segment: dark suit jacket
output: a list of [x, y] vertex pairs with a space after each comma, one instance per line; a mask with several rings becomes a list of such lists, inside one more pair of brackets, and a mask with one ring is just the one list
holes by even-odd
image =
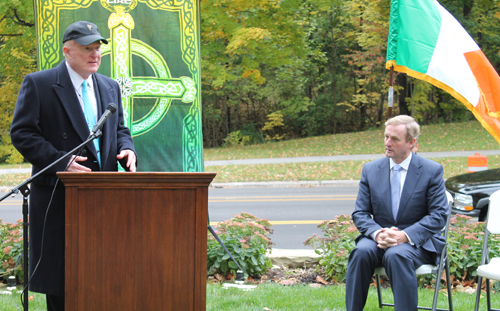
[[[64, 61], [55, 68], [27, 75], [24, 80], [17, 101], [11, 129], [12, 142], [17, 149], [33, 166], [33, 174], [37, 172], [53, 162], [84, 141], [90, 134], [80, 105]], [[93, 74], [98, 110], [98, 117], [100, 117], [109, 103], [115, 103], [118, 107], [118, 111], [109, 118], [102, 128], [103, 135], [100, 139], [102, 170], [97, 163], [97, 153], [92, 142], [86, 145], [86, 152], [82, 155], [90, 158], [83, 164], [93, 170], [116, 171], [117, 167], [116, 155], [123, 149], [134, 149], [129, 129], [124, 126], [120, 89], [116, 82], [100, 74]], [[34, 181], [33, 183], [53, 185], [56, 179], [55, 172], [64, 171], [69, 159], [59, 164], [53, 169]]]
[[363, 168], [355, 210], [352, 215], [355, 224], [361, 234], [357, 239], [368, 235], [381, 228], [399, 227], [399, 230], [404, 230], [417, 247], [421, 247], [426, 250], [438, 254], [443, 248], [446, 242], [439, 232], [445, 224], [448, 207], [443, 177], [443, 169], [440, 164], [413, 154], [402, 191], [397, 219], [395, 221], [392, 213], [390, 179], [390, 163], [387, 157], [365, 164]]
[[[17, 101], [11, 128], [12, 143], [17, 149], [33, 166], [32, 173], [35, 174], [83, 142], [90, 134], [79, 102], [64, 61], [55, 68], [29, 74], [24, 79]], [[93, 141], [87, 144], [83, 155], [89, 159], [85, 162], [81, 163], [95, 171], [117, 171], [117, 154], [124, 149], [135, 150], [130, 132], [124, 125], [120, 89], [116, 82], [100, 74], [94, 74], [93, 78], [98, 109], [98, 117], [100, 117], [109, 103], [115, 103], [119, 110], [109, 118], [102, 128], [103, 134], [100, 139], [101, 168], [97, 162], [97, 156]], [[64, 295], [64, 188], [59, 184], [47, 221], [47, 230], [44, 242], [43, 259], [30, 284], [31, 290], [54, 295]], [[44, 217], [51, 193], [57, 179], [56, 172], [64, 171], [69, 161], [69, 157], [32, 182], [30, 201], [30, 271], [34, 268], [41, 251], [40, 247]]]

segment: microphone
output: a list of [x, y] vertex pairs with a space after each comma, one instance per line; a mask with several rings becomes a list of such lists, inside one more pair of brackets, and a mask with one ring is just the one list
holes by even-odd
[[97, 131], [101, 129], [103, 125], [111, 115], [117, 111], [117, 106], [113, 103], [109, 103], [106, 108], [106, 110], [97, 123], [93, 128], [91, 133], [90, 134], [90, 135], [94, 135]]

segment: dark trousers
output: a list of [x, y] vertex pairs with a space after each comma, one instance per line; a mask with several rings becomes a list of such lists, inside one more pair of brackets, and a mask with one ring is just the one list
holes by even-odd
[[368, 293], [369, 287], [371, 283], [375, 268], [382, 266], [384, 267], [390, 281], [394, 297], [395, 311], [410, 311], [417, 310], [418, 302], [418, 288], [415, 270], [423, 264], [435, 263], [435, 254], [427, 251], [421, 248], [417, 248], [407, 243], [398, 245], [387, 249], [381, 249], [377, 247], [377, 243], [370, 238], [365, 237], [360, 240], [355, 249], [350, 253], [346, 278], [346, 307], [347, 311], [362, 311], [365, 305]]
[[65, 298], [64, 296], [60, 296], [50, 295], [47, 294], [46, 296], [47, 308], [48, 311], [64, 311], [65, 305]]

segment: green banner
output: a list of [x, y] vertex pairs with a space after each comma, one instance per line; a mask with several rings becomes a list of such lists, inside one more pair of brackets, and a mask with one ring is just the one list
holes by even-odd
[[96, 23], [102, 36], [108, 38], [109, 44], [102, 46], [102, 60], [99, 72], [117, 81], [121, 89], [126, 124], [131, 131], [139, 160], [139, 171], [173, 171], [196, 172], [203, 171], [203, 155], [201, 125], [201, 90], [199, 30], [199, 2], [195, 0], [177, 1], [153, 0], [35, 0], [39, 70], [49, 69], [58, 65], [64, 58], [62, 51], [62, 38], [67, 26], [80, 19]]

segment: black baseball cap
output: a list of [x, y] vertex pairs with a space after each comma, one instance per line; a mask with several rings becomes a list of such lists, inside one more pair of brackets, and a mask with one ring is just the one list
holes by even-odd
[[63, 43], [69, 40], [73, 40], [79, 44], [85, 46], [89, 45], [97, 41], [101, 41], [106, 44], [109, 42], [99, 34], [98, 28], [95, 24], [87, 21], [79, 21], [70, 25], [66, 30], [63, 37]]

